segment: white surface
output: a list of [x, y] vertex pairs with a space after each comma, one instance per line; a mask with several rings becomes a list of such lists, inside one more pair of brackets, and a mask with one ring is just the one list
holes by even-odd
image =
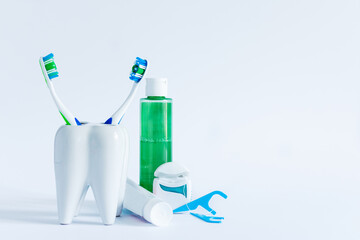
[[[247, 239], [360, 239], [360, 93], [360, 8], [358, 0], [252, 1], [105, 1], [24, 1], [0, 1], [0, 77], [1, 81], [0, 96], [1, 107], [0, 128], [0, 239], [115, 239], [126, 238], [161, 239], [165, 238], [182, 239], [186, 237], [206, 239], [230, 238]], [[132, 84], [128, 77], [134, 59], [138, 56], [147, 58], [150, 63], [146, 77], [167, 77], [169, 81], [169, 96], [174, 99], [173, 129], [174, 159], [187, 166], [192, 174], [194, 198], [218, 189], [223, 191], [230, 197], [226, 200], [217, 198], [210, 204], [226, 220], [220, 225], [207, 224], [191, 216], [175, 216], [169, 228], [156, 228], [131, 216], [120, 217], [112, 227], [102, 226], [92, 198], [87, 199], [88, 205], [70, 227], [57, 225], [53, 160], [53, 143], [56, 130], [63, 122], [55, 107], [45, 83], [37, 59], [50, 52], [54, 52], [61, 79], [53, 81], [58, 95], [80, 121], [102, 122], [109, 118], [127, 96]], [[129, 177], [138, 179], [139, 107], [135, 100], [124, 117], [123, 123], [129, 131], [130, 139]], [[146, 96], [142, 82], [136, 97]]]
[[92, 188], [101, 218], [104, 224], [109, 225], [113, 224], [117, 215], [120, 215], [123, 205], [127, 175], [128, 158], [129, 148], [129, 137], [126, 129], [121, 125], [116, 126], [101, 124], [84, 124], [80, 126], [72, 126], [64, 125], [60, 127], [56, 133], [54, 151], [54, 162], [56, 179], [57, 201], [59, 216], [59, 222], [62, 224], [70, 224], [74, 216], [78, 215], [80, 209], [89, 186]]

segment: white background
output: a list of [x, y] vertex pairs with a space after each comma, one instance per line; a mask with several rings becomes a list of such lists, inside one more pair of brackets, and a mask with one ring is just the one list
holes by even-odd
[[[1, 104], [0, 133], [0, 239], [220, 239], [360, 239], [360, 93], [360, 1], [184, 1], [142, 1], [0, 1], [0, 100]], [[222, 224], [208, 224], [188, 215], [176, 216], [168, 228], [157, 228], [128, 214], [109, 227], [102, 226], [91, 194], [89, 194], [83, 211], [71, 226], [60, 226], [57, 222], [55, 182], [53, 166], [53, 141], [56, 130], [63, 123], [49, 94], [38, 63], [38, 58], [53, 51], [60, 76], [54, 83], [59, 96], [80, 121], [103, 122], [120, 106], [130, 90], [132, 82], [127, 78], [135, 56], [147, 58], [149, 62], [147, 77], [167, 77], [169, 81], [169, 97], [174, 98], [173, 129], [173, 159], [190, 169], [193, 182], [193, 196], [198, 197], [213, 190], [221, 190], [228, 194], [228, 199], [215, 198], [211, 204], [225, 220]], [[139, 98], [144, 96], [145, 80], [123, 121], [131, 137], [129, 176], [138, 181], [139, 157]]]

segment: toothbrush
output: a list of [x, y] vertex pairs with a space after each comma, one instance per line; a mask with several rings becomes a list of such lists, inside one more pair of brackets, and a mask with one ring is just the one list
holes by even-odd
[[67, 125], [81, 125], [81, 124], [70, 112], [64, 105], [59, 98], [56, 93], [52, 82], [53, 79], [59, 76], [54, 60], [54, 55], [51, 53], [44, 57], [40, 57], [39, 61], [41, 68], [43, 74], [47, 85], [58, 109], [61, 115], [65, 121]]
[[121, 122], [122, 118], [133, 99], [137, 90], [139, 83], [143, 77], [147, 68], [148, 63], [147, 60], [137, 57], [131, 71], [130, 76], [129, 75], [130, 80], [134, 81], [133, 86], [130, 92], [130, 93], [124, 102], [120, 107], [104, 124], [118, 125]]

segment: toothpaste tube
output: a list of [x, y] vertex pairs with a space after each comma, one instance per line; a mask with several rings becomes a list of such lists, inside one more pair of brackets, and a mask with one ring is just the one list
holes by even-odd
[[157, 226], [165, 226], [169, 224], [173, 216], [173, 210], [171, 206], [167, 203], [163, 201], [158, 198], [153, 194], [140, 186], [133, 181], [127, 178], [126, 190], [124, 200], [124, 207], [137, 215], [142, 217], [149, 222]]

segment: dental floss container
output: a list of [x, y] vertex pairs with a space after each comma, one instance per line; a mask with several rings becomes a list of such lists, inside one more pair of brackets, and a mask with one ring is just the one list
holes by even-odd
[[191, 198], [191, 182], [189, 176], [189, 170], [183, 166], [174, 162], [169, 162], [163, 164], [157, 168], [154, 174], [155, 178], [153, 184], [153, 193], [158, 197], [171, 205], [173, 209], [174, 209], [189, 202]]

